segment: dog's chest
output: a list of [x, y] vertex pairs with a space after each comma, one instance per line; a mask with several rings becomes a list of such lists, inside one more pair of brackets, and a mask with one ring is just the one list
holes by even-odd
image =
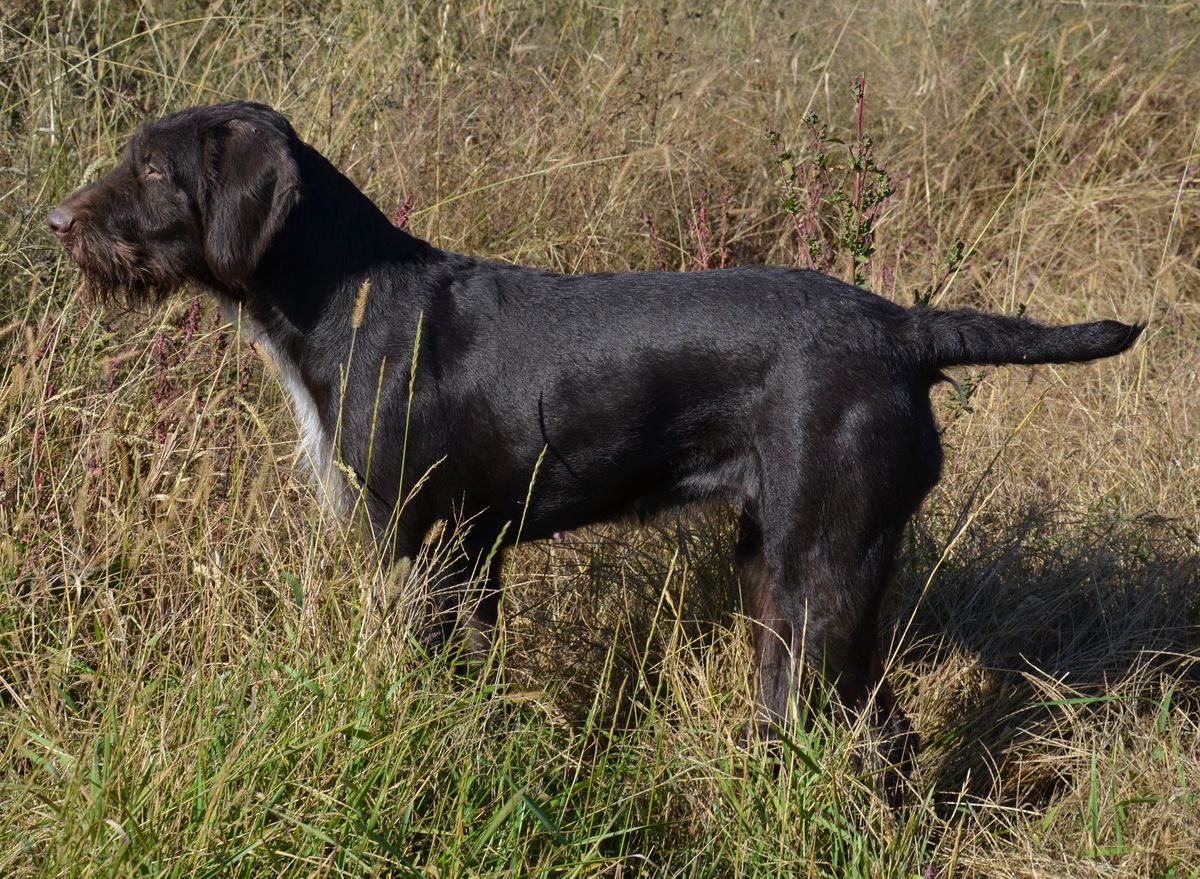
[[250, 324], [251, 333], [255, 342], [274, 366], [280, 384], [288, 397], [300, 434], [299, 453], [309, 468], [323, 503], [333, 511], [339, 513], [343, 511], [345, 500], [345, 487], [335, 468], [332, 439], [323, 422], [317, 404], [303, 380], [298, 366], [257, 326]]

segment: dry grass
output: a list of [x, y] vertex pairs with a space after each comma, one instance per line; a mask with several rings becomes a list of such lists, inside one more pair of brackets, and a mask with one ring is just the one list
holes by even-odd
[[[466, 6], [178, 1], [143, 6], [70, 2], [10, 7], [0, 25], [0, 807], [0, 872], [7, 876], [108, 875], [1200, 876], [1200, 182], [1200, 14], [1193, 5], [795, 4], [733, 0], [713, 10], [551, 0]], [[852, 76], [867, 75], [866, 125], [898, 189], [878, 218], [867, 282], [902, 303], [935, 284], [957, 236], [967, 256], [935, 298], [1058, 321], [1110, 317], [1149, 322], [1145, 339], [1129, 356], [1084, 367], [976, 372], [969, 410], [935, 387], [948, 455], [945, 477], [912, 529], [889, 612], [897, 633], [895, 678], [927, 744], [918, 771], [919, 806], [894, 819], [857, 772], [846, 732], [820, 730], [784, 749], [782, 765], [739, 745], [750, 707], [744, 623], [736, 616], [729, 516], [718, 511], [638, 530], [582, 532], [562, 544], [523, 547], [513, 563], [501, 654], [479, 679], [464, 683], [377, 618], [379, 577], [360, 543], [318, 516], [311, 489], [295, 475], [292, 420], [268, 372], [208, 307], [187, 298], [154, 315], [101, 314], [79, 298], [74, 268], [43, 228], [46, 209], [111, 162], [144, 116], [236, 96], [272, 102], [388, 211], [413, 198], [412, 229], [443, 247], [570, 271], [695, 264], [700, 193], [728, 193], [730, 260], [792, 262], [798, 251], [766, 129], [801, 151], [814, 110], [840, 138], [853, 133]]]

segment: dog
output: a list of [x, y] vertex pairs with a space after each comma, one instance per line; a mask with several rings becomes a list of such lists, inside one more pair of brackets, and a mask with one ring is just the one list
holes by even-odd
[[764, 731], [786, 722], [802, 665], [818, 671], [843, 707], [874, 713], [893, 765], [907, 766], [919, 744], [882, 673], [877, 614], [904, 527], [941, 475], [942, 453], [928, 394], [947, 366], [1066, 363], [1113, 356], [1131, 347], [1143, 327], [1110, 320], [1056, 327], [969, 310], [908, 309], [817, 272], [792, 268], [746, 267], [691, 273], [648, 272], [565, 275], [444, 252], [400, 229], [325, 158], [299, 138], [285, 117], [261, 104], [233, 102], [184, 110], [138, 128], [117, 168], [71, 195], [48, 215], [49, 226], [96, 289], [135, 304], [155, 304], [189, 283], [212, 295], [232, 319], [240, 319], [275, 362], [323, 493], [344, 509], [358, 497], [386, 562], [416, 555], [426, 534], [438, 521], [469, 522], [458, 558], [438, 574], [436, 630], [443, 639], [461, 626], [487, 632], [498, 618], [500, 552], [518, 539], [535, 540], [634, 511], [642, 515], [696, 501], [727, 500], [741, 516], [736, 561], [746, 608], [753, 619], [757, 690]]

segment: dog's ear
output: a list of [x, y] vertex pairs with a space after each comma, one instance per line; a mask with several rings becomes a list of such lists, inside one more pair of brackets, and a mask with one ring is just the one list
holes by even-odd
[[203, 224], [203, 251], [210, 271], [220, 283], [231, 288], [241, 287], [255, 269], [298, 197], [299, 171], [288, 134], [269, 124], [245, 119], [232, 119], [206, 133], [203, 144], [204, 165], [200, 202]]

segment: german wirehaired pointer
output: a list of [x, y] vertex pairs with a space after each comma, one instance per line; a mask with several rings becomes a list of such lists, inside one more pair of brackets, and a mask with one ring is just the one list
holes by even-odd
[[965, 364], [1064, 363], [1113, 356], [1131, 346], [1142, 327], [1107, 321], [1056, 327], [968, 310], [909, 309], [811, 270], [750, 267], [693, 273], [612, 273], [563, 275], [444, 252], [398, 229], [363, 193], [266, 106], [237, 102], [183, 111], [138, 128], [120, 165], [49, 212], [49, 225], [94, 286], [137, 303], [156, 303], [189, 282], [210, 293], [232, 317], [240, 316], [278, 367], [318, 478], [328, 494], [362, 500], [373, 534], [388, 560], [414, 556], [437, 521], [469, 523], [458, 560], [440, 575], [438, 629], [446, 636], [459, 623], [484, 630], [495, 621], [500, 593], [498, 551], [520, 539], [537, 539], [620, 515], [715, 498], [732, 502], [742, 519], [736, 564], [752, 618], [763, 725], [784, 720], [800, 659], [824, 675], [845, 707], [877, 710], [893, 761], [905, 763], [917, 745], [883, 677], [876, 630], [878, 608], [904, 526], [939, 478], [942, 456], [928, 393], [945, 367]]

